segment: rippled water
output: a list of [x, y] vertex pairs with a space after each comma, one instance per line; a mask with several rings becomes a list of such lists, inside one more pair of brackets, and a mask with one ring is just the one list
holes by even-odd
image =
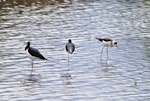
[[[24, 3], [17, 1], [12, 4], [11, 2], [1, 2], [0, 39], [0, 97], [0, 101], [146, 101], [150, 100], [150, 25], [150, 1], [146, 0], [94, 0], [58, 1], [54, 3], [46, 0], [36, 0], [39, 2], [35, 2], [30, 0], [30, 1]], [[34, 61], [34, 65], [33, 78], [30, 77], [31, 69], [31, 60], [26, 55], [24, 49], [26, 39], [30, 41], [32, 47], [38, 48], [41, 53], [49, 60], [47, 61]], [[104, 63], [100, 64], [100, 50], [102, 49], [102, 45], [94, 37], [106, 37], [114, 39], [118, 41], [119, 50], [114, 47], [109, 49], [108, 67], [104, 62], [106, 58], [106, 51], [103, 52]], [[76, 46], [74, 54], [70, 55], [70, 70], [68, 70], [67, 55], [64, 48], [69, 38], [71, 38]]]

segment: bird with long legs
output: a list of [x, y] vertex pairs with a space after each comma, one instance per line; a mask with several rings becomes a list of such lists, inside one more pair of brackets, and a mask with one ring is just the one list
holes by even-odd
[[30, 42], [28, 41], [27, 40], [25, 50], [27, 55], [32, 61], [32, 66], [31, 75], [32, 77], [33, 67], [33, 61], [38, 59], [41, 60], [48, 60], [38, 51], [39, 50], [32, 47], [30, 47]]
[[107, 53], [106, 64], [108, 60], [108, 47], [117, 47], [118, 49], [117, 43], [118, 42], [109, 38], [95, 38], [98, 40], [103, 44], [103, 47], [100, 54], [101, 63], [102, 61], [102, 56], [103, 50], [106, 46], [107, 48]]
[[73, 44], [71, 39], [69, 39], [67, 44], [66, 44], [65, 48], [68, 53], [68, 70], [69, 68], [69, 54], [72, 54], [75, 50], [75, 45]]

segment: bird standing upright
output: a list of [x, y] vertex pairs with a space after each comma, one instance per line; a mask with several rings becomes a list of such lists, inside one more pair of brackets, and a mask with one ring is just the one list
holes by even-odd
[[73, 44], [71, 39], [69, 39], [68, 42], [65, 47], [67, 52], [68, 52], [68, 69], [69, 67], [69, 54], [72, 54], [75, 50], [75, 45]]
[[116, 46], [118, 49], [117, 43], [118, 42], [108, 38], [95, 38], [98, 40], [103, 44], [103, 47], [101, 51], [100, 58], [102, 62], [102, 55], [104, 47], [107, 47], [107, 58], [106, 62], [107, 64], [108, 56], [108, 47], [112, 47]]
[[27, 40], [25, 49], [27, 56], [28, 54], [28, 56], [32, 61], [32, 69], [31, 74], [32, 76], [33, 68], [33, 60], [39, 59], [42, 60], [48, 60], [38, 51], [39, 50], [32, 47], [30, 47], [30, 42], [28, 41]]

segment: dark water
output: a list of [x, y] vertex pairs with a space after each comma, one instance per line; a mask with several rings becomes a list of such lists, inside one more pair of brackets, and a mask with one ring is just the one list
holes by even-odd
[[[0, 67], [0, 101], [149, 101], [150, 99], [150, 18], [150, 0], [69, 0], [63, 1], [31, 0], [26, 0], [22, 1], [16, 0], [9, 1], [5, 0], [1, 0], [0, 3]], [[117, 40], [119, 48], [109, 48], [109, 53], [108, 66], [104, 63], [100, 64], [100, 50], [102, 49], [102, 45], [95, 39], [97, 37], [108, 37]], [[26, 55], [24, 49], [26, 39], [30, 41], [32, 46], [38, 48], [41, 53], [50, 60], [46, 61], [34, 61], [34, 69], [32, 78], [30, 77], [31, 69], [31, 60]], [[64, 47], [70, 37], [76, 46], [74, 54], [70, 55], [70, 70], [68, 70], [67, 55]], [[104, 61], [106, 58], [106, 51], [104, 51], [103, 55]]]

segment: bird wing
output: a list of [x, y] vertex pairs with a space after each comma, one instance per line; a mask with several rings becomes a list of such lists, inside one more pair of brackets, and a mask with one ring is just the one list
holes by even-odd
[[76, 45], [72, 44], [73, 49], [72, 47], [72, 52], [71, 55], [75, 50], [75, 46]]
[[75, 45], [72, 43], [70, 43], [65, 46], [67, 47], [65, 47], [67, 52], [71, 54], [73, 53], [75, 49]]
[[30, 46], [29, 50], [28, 50], [31, 55], [39, 58], [43, 60], [47, 59], [38, 51], [39, 50], [31, 47]]
[[112, 41], [112, 39], [106, 38], [95, 38], [98, 40], [102, 42], [103, 41], [107, 41], [105, 42], [109, 41]]
[[68, 53], [68, 43], [65, 47], [65, 48]]

